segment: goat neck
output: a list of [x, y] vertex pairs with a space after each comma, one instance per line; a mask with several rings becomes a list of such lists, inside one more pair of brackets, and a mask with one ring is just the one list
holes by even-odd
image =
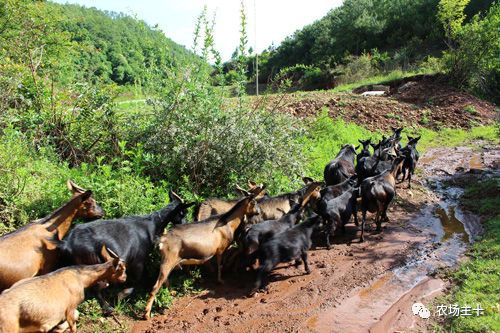
[[45, 226], [48, 231], [57, 233], [59, 240], [61, 240], [68, 231], [83, 201], [85, 201], [91, 194], [90, 190], [80, 194], [79, 194], [74, 197], [64, 205], [45, 218], [36, 222]]

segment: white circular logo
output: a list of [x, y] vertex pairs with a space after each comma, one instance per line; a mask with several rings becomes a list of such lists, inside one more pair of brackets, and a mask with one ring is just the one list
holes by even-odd
[[412, 305], [412, 311], [414, 315], [418, 315], [419, 316], [423, 319], [427, 319], [429, 318], [431, 314], [430, 310], [425, 307], [426, 306], [421, 303], [417, 302]]

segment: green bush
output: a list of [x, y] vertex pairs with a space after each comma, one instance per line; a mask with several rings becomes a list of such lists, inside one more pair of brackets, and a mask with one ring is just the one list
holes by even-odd
[[500, 2], [496, 2], [491, 7], [484, 17], [477, 15], [468, 23], [462, 26], [454, 24], [453, 29], [450, 33], [453, 40], [450, 50], [446, 52], [444, 57], [447, 69], [453, 82], [461, 88], [466, 88], [482, 96], [490, 98], [497, 103], [500, 101], [498, 92], [500, 85], [500, 65], [499, 61], [500, 49], [500, 42], [498, 36], [498, 27], [500, 24]]
[[65, 163], [58, 162], [58, 155], [48, 147], [37, 151], [29, 144], [25, 134], [8, 127], [0, 138], [0, 234], [14, 229], [32, 220], [46, 215], [68, 200], [70, 195], [66, 187], [66, 179], [72, 179], [81, 186], [92, 190], [97, 201], [104, 209], [108, 218], [135, 214], [148, 213], [162, 207], [168, 203], [167, 183], [153, 184], [149, 179], [134, 173], [126, 159], [115, 167], [102, 163], [102, 159], [93, 165], [83, 163], [79, 168], [71, 168]]

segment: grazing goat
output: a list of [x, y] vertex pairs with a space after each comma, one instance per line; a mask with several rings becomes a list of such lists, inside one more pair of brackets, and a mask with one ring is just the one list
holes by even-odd
[[323, 200], [318, 207], [318, 214], [323, 218], [325, 229], [327, 250], [331, 248], [330, 238], [339, 227], [345, 232], [345, 226], [353, 215], [356, 226], [358, 225], [357, 214], [357, 200], [359, 193], [359, 187], [352, 187], [339, 196], [325, 202]]
[[277, 234], [261, 245], [259, 252], [259, 262], [260, 264], [255, 285], [252, 294], [258, 290], [264, 288], [267, 284], [267, 276], [278, 263], [287, 262], [298, 259], [302, 259], [306, 273], [309, 274], [310, 272], [307, 259], [307, 252], [311, 246], [311, 236], [314, 229], [320, 226], [320, 222], [321, 218], [315, 214], [302, 223], [284, 231], [284, 232]]
[[268, 220], [251, 226], [247, 231], [244, 237], [244, 244], [246, 255], [250, 255], [259, 249], [259, 244], [261, 244], [276, 234], [294, 226], [302, 217], [305, 209], [308, 204], [321, 198], [320, 192], [321, 188], [319, 184], [315, 182], [309, 184], [307, 189], [302, 198], [300, 198], [299, 203], [294, 203], [292, 209], [285, 214], [280, 218], [276, 220]]
[[90, 219], [102, 217], [104, 213], [92, 197], [90, 191], [86, 191], [76, 185], [72, 181], [68, 180], [67, 184], [73, 195], [71, 200], [45, 218], [37, 220], [10, 233], [0, 237], [0, 291], [8, 288], [16, 282], [22, 279], [48, 273], [57, 267], [59, 252], [56, 247], [56, 242], [64, 237], [71, 225], [72, 221], [78, 218]]
[[[150, 253], [153, 249], [155, 238], [161, 235], [170, 221], [175, 225], [184, 223], [187, 209], [195, 203], [186, 203], [172, 191], [169, 193], [170, 203], [164, 208], [145, 216], [132, 216], [109, 220], [101, 220], [76, 226], [60, 244], [61, 254], [70, 264], [91, 265], [102, 263], [104, 258], [100, 258], [97, 254], [99, 247], [103, 244], [114, 251], [126, 262], [129, 278], [130, 276], [129, 286], [134, 286], [143, 279], [144, 266]], [[102, 297], [99, 289], [96, 296], [107, 312], [113, 311]], [[129, 287], [119, 294], [119, 298], [123, 298], [133, 292], [133, 287]]]
[[[223, 214], [230, 210], [241, 198], [226, 200], [225, 199], [211, 198], [206, 200], [199, 205], [195, 214], [196, 218], [195, 221], [200, 221], [214, 215], [218, 215]], [[258, 187], [256, 183], [248, 180], [248, 190], [243, 189], [237, 185], [236, 189], [238, 193], [244, 196], [248, 193], [253, 193]], [[257, 199], [265, 195], [265, 191], [262, 191]]]
[[221, 271], [221, 267], [222, 255], [233, 241], [235, 231], [243, 221], [246, 216], [251, 216], [257, 214], [257, 204], [255, 197], [262, 191], [263, 187], [259, 187], [254, 193], [250, 194], [239, 201], [229, 211], [222, 215], [212, 216], [205, 220], [182, 225], [176, 225], [164, 235], [160, 239], [158, 243], [161, 255], [161, 262], [159, 276], [152, 290], [149, 295], [145, 310], [144, 317], [146, 319], [150, 318], [151, 310], [156, 295], [162, 285], [168, 281], [168, 277], [171, 271], [175, 267], [185, 265], [199, 265], [204, 263], [214, 256], [217, 258], [218, 274], [218, 281], [222, 284]]
[[415, 171], [417, 163], [419, 159], [419, 154], [416, 148], [416, 146], [421, 137], [415, 137], [407, 136], [409, 141], [406, 147], [402, 148], [401, 151], [404, 157], [404, 160], [401, 173], [403, 174], [401, 181], [402, 183], [407, 177], [408, 181], [408, 188], [411, 189], [411, 178]]
[[299, 201], [310, 188], [314, 188], [314, 186], [319, 186], [323, 184], [322, 182], [315, 182], [311, 177], [302, 177], [302, 179], [305, 184], [300, 190], [293, 192], [286, 193], [271, 197], [263, 197], [257, 200], [260, 213], [248, 219], [248, 224], [256, 224], [268, 220], [276, 220], [282, 217], [287, 212], [290, 210], [294, 203], [298, 203]]
[[381, 231], [381, 220], [388, 221], [387, 212], [388, 207], [394, 197], [396, 192], [395, 183], [396, 176], [399, 170], [401, 169], [404, 157], [398, 156], [393, 162], [391, 169], [386, 171], [379, 175], [367, 178], [361, 183], [360, 190], [362, 217], [362, 221], [360, 241], [364, 242], [364, 230], [367, 210], [372, 213], [376, 212], [376, 216], [375, 220], [377, 227], [377, 231]]
[[61, 321], [66, 320], [71, 332], [76, 332], [76, 325], [77, 307], [84, 299], [84, 290], [100, 281], [117, 282], [123, 282], [126, 278], [126, 267], [124, 262], [111, 251], [102, 246], [101, 255], [106, 259], [106, 263], [89, 266], [73, 266], [60, 269], [46, 275], [25, 279], [16, 283], [9, 289], [0, 294], [0, 333], [34, 332], [48, 332], [58, 325]]
[[343, 145], [340, 151], [335, 158], [326, 165], [324, 171], [324, 179], [327, 186], [339, 184], [351, 176], [355, 173], [354, 164], [354, 160], [356, 156], [356, 150], [359, 146], [354, 148], [354, 145], [347, 144]]

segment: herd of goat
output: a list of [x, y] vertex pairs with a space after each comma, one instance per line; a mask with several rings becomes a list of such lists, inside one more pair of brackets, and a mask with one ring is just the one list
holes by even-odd
[[[84, 299], [84, 289], [91, 287], [104, 310], [113, 311], [101, 294], [101, 290], [111, 284], [124, 283], [125, 287], [118, 295], [119, 300], [127, 296], [143, 281], [145, 265], [156, 244], [161, 254], [159, 274], [147, 301], [144, 318], [149, 318], [156, 295], [162, 285], [168, 282], [169, 273], [175, 268], [187, 265], [200, 265], [215, 257], [217, 265], [217, 280], [222, 283], [221, 268], [232, 261], [240, 269], [251, 269], [258, 264], [256, 281], [251, 293], [266, 287], [268, 274], [280, 263], [294, 261], [298, 265], [303, 262], [306, 273], [310, 272], [307, 253], [311, 246], [313, 232], [324, 232], [326, 245], [330, 249], [330, 238], [340, 229], [341, 233], [352, 217], [358, 227], [357, 211], [361, 210], [362, 215], [360, 241], [364, 241], [364, 232], [367, 212], [375, 213], [376, 230], [381, 231], [381, 221], [388, 221], [387, 210], [395, 195], [396, 181], [402, 173], [401, 182], [408, 178], [408, 187], [419, 157], [416, 147], [419, 137], [409, 137], [405, 148], [400, 145], [402, 128], [398, 128], [388, 137], [375, 144], [360, 140], [362, 146], [344, 145], [336, 157], [324, 169], [324, 181], [319, 182], [307, 177], [303, 178], [305, 186], [297, 191], [274, 196], [265, 193], [265, 187], [249, 181], [247, 190], [236, 186], [242, 197], [232, 200], [210, 198], [195, 208], [195, 222], [186, 223], [187, 209], [195, 203], [185, 203], [175, 192], [170, 192], [170, 202], [165, 208], [144, 216], [133, 216], [103, 221], [103, 212], [90, 193], [68, 180], [72, 196], [68, 202], [45, 218], [37, 220], [0, 238], [0, 333], [66, 331], [76, 332], [77, 307]], [[72, 222], [79, 218], [95, 221], [75, 225], [71, 230]], [[226, 251], [233, 243], [235, 251]], [[165, 231], [169, 222], [173, 226]]]

